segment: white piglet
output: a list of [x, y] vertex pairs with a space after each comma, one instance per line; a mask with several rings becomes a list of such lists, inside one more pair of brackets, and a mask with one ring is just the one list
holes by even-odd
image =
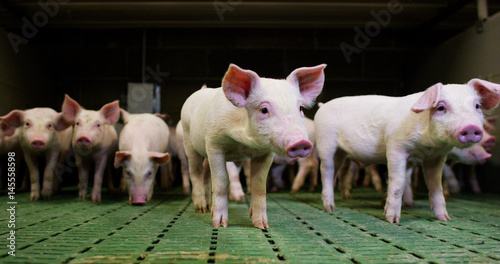
[[120, 133], [119, 142], [119, 150], [115, 153], [114, 167], [123, 167], [123, 176], [128, 187], [130, 204], [141, 205], [150, 200], [153, 194], [154, 179], [159, 166], [165, 164], [171, 156], [166, 152], [169, 138], [169, 130], [165, 122], [160, 118], [152, 114], [130, 114], [122, 109], [121, 112], [125, 125]]
[[[120, 110], [118, 101], [111, 102], [103, 106], [99, 111], [87, 110], [82, 107], [66, 94], [62, 109], [64, 114], [68, 116], [74, 116], [75, 121], [72, 139], [72, 145], [78, 170], [79, 178], [79, 197], [85, 199], [88, 188], [88, 178], [91, 170], [91, 166], [95, 166], [94, 175], [94, 184], [92, 192], [92, 202], [101, 202], [101, 190], [104, 171], [108, 165], [108, 158], [116, 151], [118, 138], [114, 125], [118, 120], [120, 116]], [[111, 171], [107, 177], [111, 177]]]
[[[302, 108], [312, 106], [315, 99], [322, 91], [324, 80], [324, 65], [296, 69], [284, 80], [279, 80], [259, 77], [254, 71], [242, 69], [232, 63], [222, 81], [222, 87], [214, 89], [204, 88], [197, 91], [186, 100], [181, 111], [181, 118], [184, 134], [184, 145], [189, 164], [190, 175], [193, 188], [193, 201], [196, 212], [205, 212], [211, 206], [213, 227], [228, 226], [228, 174], [225, 161], [236, 161], [251, 157], [252, 195], [250, 205], [250, 214], [253, 218], [254, 226], [262, 229], [268, 227], [266, 207], [266, 178], [274, 156], [273, 152], [293, 158], [307, 156], [312, 149], [312, 143], [308, 140]], [[208, 158], [210, 173], [203, 173], [204, 157]], [[206, 179], [211, 174], [212, 187]]]
[[425, 179], [429, 192], [430, 206], [437, 218], [445, 221], [450, 219], [447, 212], [441, 182], [442, 170], [448, 153], [453, 147], [466, 148], [480, 141], [483, 134], [483, 109], [487, 110], [496, 107], [500, 98], [500, 85], [477, 79], [473, 79], [464, 85], [451, 84], [445, 85], [439, 83], [422, 92], [403, 97], [367, 96], [344, 97], [332, 100], [322, 106], [315, 115], [316, 140], [321, 163], [321, 170], [323, 185], [323, 203], [326, 210], [334, 210], [333, 184], [335, 167], [338, 167], [344, 158], [348, 157], [366, 164], [387, 164], [389, 173], [388, 195], [385, 207], [386, 218], [389, 222], [400, 221], [402, 197], [405, 186], [405, 172], [408, 158], [415, 157], [421, 159]]
[[[8, 132], [13, 128], [19, 127], [19, 141], [22, 148], [27, 166], [30, 174], [31, 186], [31, 200], [38, 200], [41, 192], [42, 197], [47, 198], [53, 194], [53, 190], [59, 179], [54, 179], [55, 170], [58, 162], [62, 164], [69, 150], [72, 131], [70, 127], [74, 121], [70, 118], [66, 118], [62, 113], [58, 113], [54, 110], [50, 108], [34, 108], [25, 111], [19, 110], [13, 110], [8, 114], [0, 118], [4, 124], [1, 129]], [[43, 176], [43, 187], [40, 193], [40, 179], [39, 172], [38, 157], [46, 157], [46, 164]]]

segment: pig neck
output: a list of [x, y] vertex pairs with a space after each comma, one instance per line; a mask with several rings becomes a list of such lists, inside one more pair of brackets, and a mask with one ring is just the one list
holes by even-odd
[[229, 129], [228, 134], [229, 137], [239, 143], [248, 147], [258, 149], [263, 149], [265, 148], [262, 144], [257, 141], [253, 135], [255, 135], [252, 130], [253, 130], [250, 124], [250, 120], [247, 112], [245, 108], [237, 108], [237, 123], [235, 124]]
[[411, 152], [417, 150], [417, 152], [424, 151], [423, 153], [426, 153], [426, 156], [434, 156], [443, 155], [450, 151], [453, 147], [437, 138], [430, 125], [431, 120], [430, 115], [430, 109], [418, 114], [412, 112], [411, 115], [409, 124], [416, 124], [412, 126], [407, 126], [408, 130], [404, 132], [410, 137], [408, 141], [410, 146], [408, 146]]

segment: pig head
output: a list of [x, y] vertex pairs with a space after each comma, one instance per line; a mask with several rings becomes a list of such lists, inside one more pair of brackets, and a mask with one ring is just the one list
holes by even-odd
[[154, 178], [159, 166], [167, 163], [170, 157], [168, 153], [149, 152], [143, 153], [135, 153], [132, 151], [118, 151], [115, 155], [115, 160], [114, 165], [116, 168], [123, 167], [123, 176], [129, 188], [129, 200], [131, 205], [142, 205], [151, 199], [154, 186]]

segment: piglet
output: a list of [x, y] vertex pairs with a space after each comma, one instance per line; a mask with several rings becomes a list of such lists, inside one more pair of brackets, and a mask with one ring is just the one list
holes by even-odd
[[160, 118], [152, 114], [129, 114], [126, 110], [120, 109], [125, 125], [120, 133], [119, 142], [119, 150], [115, 154], [114, 164], [115, 168], [122, 167], [124, 173], [122, 173], [129, 190], [129, 198], [130, 204], [137, 205], [142, 205], [149, 201], [153, 195], [154, 179], [159, 166], [164, 164], [169, 160], [170, 156], [166, 151], [168, 146], [169, 134], [169, 129], [165, 122]]
[[[187, 99], [181, 110], [181, 118], [184, 134], [184, 145], [189, 164], [191, 181], [193, 186], [193, 201], [196, 212], [204, 213], [211, 205], [213, 227], [228, 226], [228, 174], [225, 161], [236, 161], [251, 157], [252, 198], [250, 204], [250, 214], [253, 218], [254, 226], [262, 229], [269, 227], [266, 209], [266, 178], [274, 156], [273, 152], [292, 158], [308, 156], [312, 149], [312, 144], [308, 139], [305, 127], [303, 108], [312, 106], [316, 97], [321, 93], [324, 81], [323, 65], [296, 69], [284, 80], [279, 80], [259, 77], [255, 72], [231, 64], [222, 81], [222, 87], [214, 89], [206, 88], [198, 90]], [[211, 175], [203, 172], [203, 161], [206, 156], [211, 172], [212, 190], [203, 177]]]
[[[72, 145], [75, 155], [76, 164], [78, 168], [79, 180], [79, 197], [85, 199], [87, 194], [89, 173], [91, 170], [91, 166], [95, 166], [94, 175], [94, 184], [92, 192], [92, 202], [101, 202], [101, 189], [104, 171], [108, 164], [108, 157], [116, 151], [117, 145], [117, 134], [114, 125], [118, 120], [120, 116], [119, 105], [118, 101], [111, 102], [103, 106], [99, 111], [87, 110], [80, 106], [77, 102], [66, 94], [62, 109], [65, 115], [74, 118], [75, 122], [72, 139]], [[109, 179], [111, 182], [111, 171], [109, 171]]]
[[58, 113], [54, 110], [50, 108], [35, 108], [27, 110], [13, 110], [7, 115], [0, 117], [3, 124], [1, 128], [5, 133], [9, 134], [15, 128], [19, 128], [19, 140], [30, 175], [31, 185], [31, 193], [30, 198], [32, 201], [40, 199], [40, 181], [38, 161], [38, 157], [45, 157], [46, 163], [43, 177], [43, 187], [41, 193], [42, 197], [47, 198], [53, 194], [53, 188], [59, 179], [54, 179], [55, 170], [58, 162], [62, 164], [69, 150], [72, 131], [70, 127], [73, 123], [73, 120], [64, 116], [63, 113]]
[[408, 158], [415, 157], [421, 159], [425, 179], [429, 190], [430, 205], [436, 217], [441, 220], [450, 220], [446, 207], [441, 182], [442, 170], [445, 163], [447, 154], [453, 147], [466, 148], [480, 141], [483, 135], [483, 110], [495, 108], [500, 100], [500, 85], [477, 79], [473, 79], [464, 85], [451, 84], [445, 85], [439, 83], [422, 92], [403, 97], [367, 96], [344, 97], [332, 100], [321, 107], [315, 115], [315, 127], [318, 150], [321, 161], [321, 171], [323, 183], [323, 203], [326, 210], [334, 210], [333, 185], [335, 166], [333, 157], [336, 153], [340, 162], [346, 157], [368, 164], [387, 163], [389, 175], [388, 195], [385, 207], [386, 220], [392, 223], [400, 221], [402, 197], [405, 186], [405, 173]]

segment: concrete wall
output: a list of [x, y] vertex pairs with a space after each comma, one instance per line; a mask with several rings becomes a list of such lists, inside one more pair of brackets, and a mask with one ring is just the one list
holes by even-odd
[[[426, 59], [422, 60], [420, 69], [415, 72], [410, 83], [413, 90], [421, 90], [437, 82], [450, 83], [464, 83], [473, 78], [480, 78], [500, 84], [500, 12], [489, 18], [484, 26], [484, 31], [481, 33], [477, 33], [476, 28], [472, 27], [440, 45], [428, 53]], [[497, 139], [497, 147], [493, 148], [492, 157], [488, 162], [487, 165], [478, 167], [478, 175], [480, 179], [481, 186], [486, 190], [498, 192], [500, 183], [500, 123], [499, 121], [493, 134]], [[500, 108], [496, 108], [498, 109], [486, 114], [491, 115], [500, 114]]]

